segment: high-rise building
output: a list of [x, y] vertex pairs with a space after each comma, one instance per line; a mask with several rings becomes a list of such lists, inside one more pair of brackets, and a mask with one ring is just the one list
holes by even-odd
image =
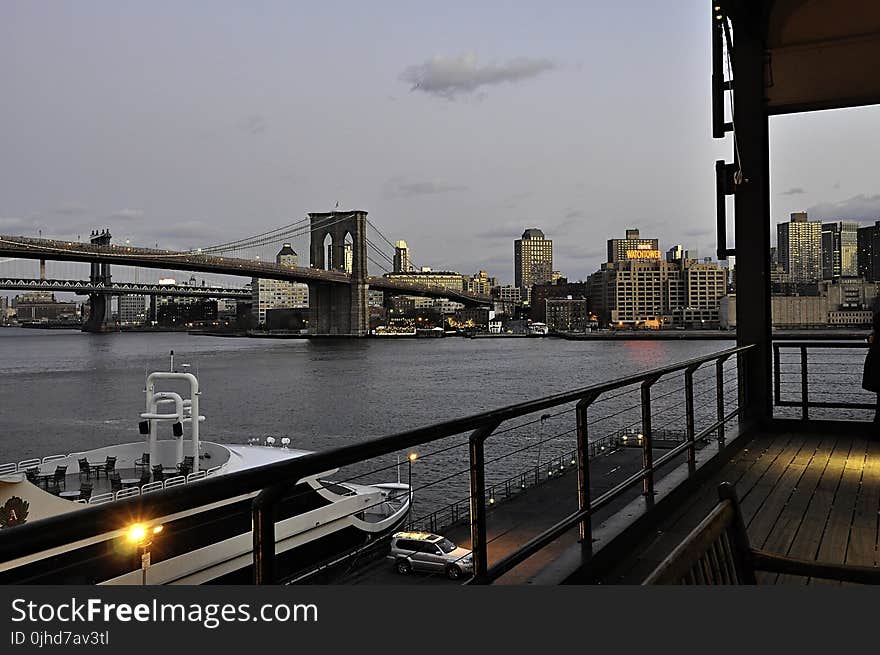
[[395, 244], [395, 250], [393, 258], [393, 272], [397, 273], [410, 271], [412, 269], [409, 251], [406, 241], [402, 240], [398, 240]]
[[822, 223], [822, 278], [827, 280], [842, 277], [853, 277], [858, 276], [858, 224], [854, 222], [842, 221], [842, 222]]
[[492, 288], [497, 287], [497, 281], [495, 277], [490, 277], [485, 270], [480, 270], [479, 272], [470, 277], [464, 276], [464, 290], [473, 293], [477, 294], [490, 295]]
[[626, 239], [608, 239], [607, 244], [607, 263], [614, 263], [620, 261], [633, 259], [637, 260], [650, 259], [661, 260], [658, 238], [649, 239], [641, 238], [639, 229], [627, 229], [625, 233]]
[[798, 284], [816, 282], [822, 278], [822, 223], [818, 221], [809, 221], [806, 212], [791, 213], [790, 221], [777, 224], [777, 250], [778, 260], [790, 282]]
[[[272, 309], [295, 309], [309, 307], [308, 284], [271, 279], [253, 278], [251, 283], [252, 313], [255, 321], [258, 326], [266, 325], [266, 311]], [[276, 256], [276, 263], [287, 268], [293, 268], [297, 266], [298, 256], [289, 243], [285, 243]]]
[[120, 295], [118, 301], [118, 320], [121, 325], [130, 325], [134, 326], [146, 324], [148, 315], [147, 308], [147, 300], [145, 296], [141, 295]]
[[880, 281], [880, 221], [876, 221], [874, 225], [857, 229], [857, 265], [858, 275], [870, 282]]
[[666, 261], [671, 263], [672, 262], [681, 261], [684, 256], [684, 249], [682, 244], [678, 244], [670, 248], [666, 253]]
[[694, 325], [707, 327], [718, 324], [720, 299], [727, 291], [727, 269], [716, 264], [684, 259], [679, 262], [668, 262], [658, 259], [625, 259], [617, 262], [603, 264], [601, 270], [591, 276], [589, 282], [589, 297], [592, 310], [604, 324], [621, 327], [659, 327], [666, 324]]
[[546, 239], [544, 234], [539, 228], [530, 228], [523, 231], [522, 238], [514, 241], [514, 285], [520, 288], [524, 299], [528, 302], [532, 285], [543, 284], [552, 281], [553, 263], [552, 240]]

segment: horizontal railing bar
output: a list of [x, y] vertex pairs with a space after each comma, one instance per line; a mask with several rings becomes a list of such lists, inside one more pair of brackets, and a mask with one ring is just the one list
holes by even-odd
[[815, 342], [805, 341], [801, 342], [791, 341], [793, 342], [786, 341], [782, 342], [774, 342], [774, 347], [787, 348], [831, 349], [842, 348], [869, 348], [869, 343], [858, 341], [836, 342]]
[[[861, 409], [872, 410], [877, 408], [876, 403], [850, 403], [834, 402], [808, 401], [808, 407], [835, 409]], [[802, 407], [803, 403], [799, 401], [780, 400], [776, 404], [777, 406], [794, 407]]]
[[496, 424], [549, 408], [579, 400], [587, 396], [640, 383], [644, 381], [749, 350], [754, 345], [744, 345], [622, 378], [470, 416], [328, 450], [309, 454], [293, 459], [204, 479], [195, 485], [167, 490], [161, 494], [134, 497], [108, 505], [87, 507], [73, 515], [67, 514], [50, 517], [0, 532], [0, 563], [105, 533], [119, 531], [125, 527], [121, 520], [144, 520], [255, 492], [279, 484], [294, 484], [303, 478], [372, 458], [410, 449], [439, 439], [471, 431], [492, 423]]

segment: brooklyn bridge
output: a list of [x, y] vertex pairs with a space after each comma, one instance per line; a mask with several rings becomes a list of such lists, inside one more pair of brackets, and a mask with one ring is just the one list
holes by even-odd
[[[492, 303], [492, 297], [462, 290], [419, 285], [368, 274], [368, 262], [381, 269], [392, 260], [380, 243], [392, 244], [367, 217], [366, 210], [309, 213], [307, 218], [266, 232], [224, 243], [185, 250], [165, 250], [112, 242], [109, 231], [93, 233], [89, 242], [18, 236], [0, 236], [0, 256], [18, 259], [83, 262], [91, 265], [89, 281], [53, 280], [0, 280], [8, 288], [53, 289], [89, 293], [90, 323], [87, 328], [98, 332], [109, 317], [110, 296], [128, 293], [151, 293], [144, 285], [112, 283], [110, 264], [140, 268], [198, 272], [305, 283], [309, 289], [309, 330], [316, 335], [365, 336], [369, 329], [368, 290], [395, 294], [445, 298], [471, 306]], [[308, 239], [309, 266], [285, 266], [251, 255], [256, 250], [278, 247], [295, 236]], [[244, 289], [215, 288], [213, 295], [217, 297], [244, 297]], [[206, 288], [196, 287], [189, 290], [177, 288], [176, 293], [186, 295], [210, 293]]]

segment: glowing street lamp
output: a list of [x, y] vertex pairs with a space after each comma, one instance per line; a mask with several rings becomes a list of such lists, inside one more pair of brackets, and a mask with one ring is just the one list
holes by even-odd
[[132, 544], [137, 547], [140, 555], [142, 575], [142, 585], [147, 585], [147, 571], [150, 566], [150, 548], [154, 538], [163, 531], [163, 525], [149, 526], [139, 523], [135, 523], [128, 527], [126, 534], [127, 540]]
[[409, 504], [408, 521], [411, 521], [412, 517], [412, 512], [414, 497], [412, 483], [412, 464], [418, 459], [418, 455], [415, 451], [408, 453], [408, 490], [410, 503]]

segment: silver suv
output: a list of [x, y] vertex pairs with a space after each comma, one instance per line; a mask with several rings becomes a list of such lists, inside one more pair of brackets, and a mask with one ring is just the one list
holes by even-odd
[[473, 574], [473, 558], [470, 550], [458, 547], [451, 541], [439, 535], [421, 532], [399, 532], [392, 535], [390, 553], [387, 557], [394, 561], [395, 570], [404, 576], [412, 571], [443, 572], [449, 579], [456, 580], [467, 574]]

